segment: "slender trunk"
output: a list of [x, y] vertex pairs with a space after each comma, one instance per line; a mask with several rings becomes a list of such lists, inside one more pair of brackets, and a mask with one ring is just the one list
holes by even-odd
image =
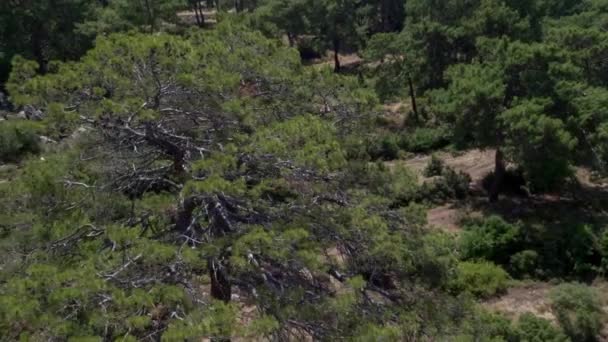
[[499, 146], [496, 151], [495, 158], [495, 164], [494, 177], [489, 193], [489, 202], [497, 202], [499, 198], [499, 195], [506, 171], [504, 159], [504, 155]]
[[287, 32], [287, 36], [289, 44], [290, 47], [294, 47], [295, 45], [295, 38], [293, 34], [289, 32]]
[[147, 14], [148, 23], [150, 26], [150, 33], [154, 33], [155, 31], [155, 23], [153, 9], [151, 6], [150, 2], [149, 1], [151, 0], [144, 0], [145, 10]]
[[[228, 304], [231, 300], [231, 285], [229, 281], [225, 272], [225, 269], [217, 259], [211, 256], [208, 260], [208, 264], [209, 274], [211, 281], [211, 287], [210, 294], [213, 299], [220, 300]], [[224, 336], [215, 337], [211, 337], [211, 342], [229, 342], [231, 338]]]
[[333, 41], [334, 57], [334, 71], [337, 72], [335, 73], [340, 72], [341, 68], [339, 57], [339, 53], [340, 43], [339, 39], [335, 38]]
[[204, 27], [205, 23], [205, 20], [201, 3], [198, 1], [196, 1], [195, 6], [195, 10], [197, 22], [197, 25], [200, 27]]
[[38, 70], [40, 74], [46, 74], [48, 71], [48, 64], [47, 51], [45, 51], [45, 46], [48, 42], [46, 33], [44, 28], [42, 24], [38, 24], [35, 29], [32, 35], [32, 52], [36, 61], [39, 66], [39, 70]]
[[381, 23], [383, 32], [389, 32], [391, 31], [390, 24], [390, 11], [388, 3], [387, 5], [387, 0], [382, 0], [381, 3]]
[[211, 289], [210, 294], [212, 298], [223, 301], [227, 303], [231, 301], [231, 285], [226, 274], [225, 269], [221, 264], [216, 258], [212, 257], [208, 259], [208, 264], [209, 274], [211, 281]]
[[408, 74], [408, 79], [409, 91], [411, 100], [412, 110], [414, 114], [414, 118], [416, 122], [420, 119], [419, 118], [416, 100], [415, 92], [412, 79]]

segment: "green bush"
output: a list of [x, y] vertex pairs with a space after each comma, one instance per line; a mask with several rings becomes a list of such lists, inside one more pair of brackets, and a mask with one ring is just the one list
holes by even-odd
[[557, 318], [560, 325], [566, 334], [574, 341], [595, 341], [602, 327], [603, 314], [601, 301], [598, 292], [594, 289], [588, 286], [577, 283], [566, 283], [558, 286], [551, 291], [550, 296], [552, 309]]
[[384, 135], [376, 141], [372, 141], [369, 145], [368, 149], [368, 153], [372, 159], [393, 160], [397, 159], [399, 155], [400, 149], [398, 142], [398, 137], [392, 133]]
[[41, 148], [39, 138], [37, 134], [37, 127], [35, 123], [28, 121], [14, 121], [4, 121], [0, 123], [0, 161], [7, 162], [16, 162], [20, 160], [29, 153], [35, 154], [40, 152]]
[[396, 201], [404, 203], [408, 203], [414, 198], [418, 191], [417, 176], [402, 164], [398, 164], [391, 168], [388, 167], [381, 162], [370, 163], [364, 162], [351, 162], [349, 166], [347, 174], [350, 182], [364, 186], [372, 193], [383, 197], [390, 201]]
[[545, 319], [536, 316], [530, 313], [525, 313], [519, 317], [517, 327], [518, 340], [528, 342], [564, 342], [569, 341], [568, 337], [562, 332], [551, 324], [551, 322]]
[[454, 341], [464, 342], [467, 341], [492, 341], [496, 342], [501, 341], [518, 341], [518, 332], [509, 319], [502, 314], [488, 311], [481, 308], [477, 308], [471, 317], [467, 317], [463, 323], [462, 332]]
[[509, 279], [508, 273], [500, 267], [492, 263], [483, 261], [484, 262], [463, 262], [459, 263], [456, 278], [451, 281], [449, 285], [450, 289], [455, 292], [468, 292], [480, 298], [488, 298], [504, 292], [507, 288], [507, 284]]
[[471, 179], [469, 175], [463, 172], [457, 172], [450, 168], [445, 167], [442, 173], [442, 176], [429, 182], [425, 182], [417, 193], [416, 196], [416, 201], [436, 203], [441, 203], [451, 199], [463, 199], [467, 197], [469, 193], [469, 186]]
[[444, 163], [440, 158], [435, 155], [432, 155], [430, 160], [425, 168], [423, 172], [424, 176], [429, 177], [439, 176], [443, 174], [445, 164]]
[[415, 130], [404, 135], [401, 141], [401, 147], [409, 152], [422, 153], [439, 149], [446, 146], [450, 143], [450, 134], [448, 130], [442, 127], [434, 128], [429, 128], [423, 127]]
[[482, 220], [472, 222], [464, 226], [464, 230], [460, 238], [461, 253], [464, 259], [483, 259], [501, 264], [508, 262], [509, 255], [512, 255], [514, 250], [518, 247], [521, 233], [521, 227], [517, 224], [511, 224], [505, 221], [500, 216], [491, 216]]
[[525, 250], [514, 254], [510, 258], [510, 267], [512, 274], [521, 277], [532, 276], [536, 273], [536, 269], [538, 262], [538, 253], [533, 250]]
[[463, 199], [468, 195], [469, 191], [469, 184], [471, 183], [471, 179], [470, 175], [464, 172], [460, 171], [457, 172], [450, 168], [445, 168], [442, 174], [443, 178], [443, 184], [445, 188], [449, 189], [450, 198]]

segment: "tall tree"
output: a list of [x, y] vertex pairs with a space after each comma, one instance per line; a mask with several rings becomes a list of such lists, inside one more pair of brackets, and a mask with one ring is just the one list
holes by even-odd
[[558, 185], [561, 180], [570, 175], [570, 165], [577, 142], [574, 133], [568, 131], [555, 97], [558, 80], [552, 70], [564, 62], [558, 50], [542, 44], [509, 43], [505, 41], [489, 40], [479, 44], [484, 52], [484, 62], [464, 65], [457, 65], [449, 69], [447, 74], [450, 84], [447, 89], [434, 91], [432, 97], [437, 111], [443, 115], [445, 120], [452, 123], [459, 141], [472, 143], [478, 146], [496, 148], [496, 161], [494, 180], [489, 195], [492, 201], [497, 200], [505, 170], [505, 153], [515, 162], [523, 167], [533, 188], [543, 190]]
[[79, 58], [91, 45], [91, 39], [76, 32], [77, 24], [83, 21], [91, 8], [100, 5], [96, 2], [77, 0], [64, 0], [50, 1], [44, 0], [42, 1], [1, 1], [0, 6], [0, 82], [3, 83], [7, 79], [11, 58], [17, 54], [36, 60], [39, 66], [39, 71], [43, 73], [48, 71], [49, 62], [54, 59], [65, 60]]

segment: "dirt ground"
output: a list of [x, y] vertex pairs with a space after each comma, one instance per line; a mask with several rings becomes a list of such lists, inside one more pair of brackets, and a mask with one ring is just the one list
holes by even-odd
[[[178, 18], [184, 23], [190, 25], [196, 25], [196, 14], [192, 11], [182, 11], [177, 13]], [[203, 15], [205, 20], [205, 25], [213, 25], [217, 23], [216, 16], [216, 11], [207, 9], [203, 11]]]
[[[486, 175], [493, 171], [494, 167], [494, 158], [495, 150], [491, 149], [483, 150], [473, 149], [465, 152], [455, 154], [447, 152], [438, 152], [435, 155], [444, 161], [446, 165], [452, 167], [457, 171], [461, 171], [470, 175], [472, 180], [472, 185], [476, 186], [480, 186], [481, 182]], [[403, 161], [396, 161], [391, 163], [402, 163], [417, 174], [424, 180], [423, 171], [431, 159], [431, 155], [419, 155]]]
[[[453, 154], [446, 152], [440, 152], [435, 154], [449, 166], [455, 169], [469, 174], [472, 180], [470, 187], [477, 191], [481, 190], [481, 183], [484, 177], [494, 169], [494, 150], [481, 150], [475, 149], [459, 154]], [[427, 213], [427, 220], [428, 226], [450, 232], [456, 232], [460, 231], [460, 223], [465, 216], [470, 216], [476, 214], [470, 209], [453, 203], [449, 203], [430, 209]], [[432, 157], [428, 155], [420, 155], [403, 161], [393, 161], [388, 163], [389, 167], [397, 165], [401, 163], [417, 174], [420, 184], [430, 179], [423, 176], [423, 171]]]
[[435, 228], [443, 230], [447, 232], [458, 232], [461, 228], [459, 224], [462, 218], [461, 210], [453, 205], [455, 204], [447, 204], [442, 206], [431, 209], [427, 211], [427, 223], [429, 227]]
[[[349, 54], [338, 54], [340, 62], [341, 67], [345, 69], [351, 69], [362, 64], [363, 63], [363, 59], [355, 53]], [[327, 51], [325, 55], [322, 58], [309, 61], [307, 63], [315, 66], [316, 67], [330, 66], [333, 67], [334, 65], [334, 61], [333, 52]]]
[[489, 300], [482, 304], [487, 308], [496, 311], [502, 312], [512, 319], [517, 319], [522, 313], [531, 313], [555, 323], [556, 319], [550, 308], [549, 295], [552, 285], [542, 282], [533, 282], [535, 283], [526, 284], [522, 286], [512, 287], [508, 289], [507, 293], [500, 297]]

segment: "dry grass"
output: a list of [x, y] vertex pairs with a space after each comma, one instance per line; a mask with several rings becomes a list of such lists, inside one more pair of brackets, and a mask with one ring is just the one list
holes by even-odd
[[436, 228], [448, 232], [458, 232], [461, 230], [460, 223], [462, 219], [461, 211], [452, 204], [445, 204], [447, 205], [440, 206], [427, 211], [427, 222], [428, 226], [432, 228]]
[[535, 282], [519, 286], [513, 287], [508, 289], [507, 293], [500, 297], [489, 300], [483, 304], [486, 308], [506, 314], [509, 318], [516, 319], [521, 315], [525, 313], [531, 313], [555, 323], [556, 321], [555, 315], [551, 311], [549, 299], [549, 293], [553, 286], [543, 282]]

